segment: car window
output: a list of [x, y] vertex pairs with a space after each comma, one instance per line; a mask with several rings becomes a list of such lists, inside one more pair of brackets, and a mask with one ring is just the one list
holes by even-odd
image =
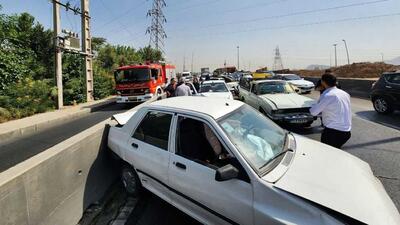
[[229, 161], [231, 157], [229, 155], [215, 133], [208, 125], [201, 121], [190, 118], [187, 118], [180, 116], [178, 120], [176, 147], [176, 154], [206, 166], [216, 169], [226, 165], [230, 163]]
[[138, 127], [134, 132], [133, 137], [149, 144], [160, 148], [168, 151], [168, 143], [170, 127], [172, 116], [173, 115], [160, 112], [150, 111], [146, 115], [143, 119]]
[[211, 82], [209, 83], [205, 83], [201, 84], [199, 93], [214, 92], [228, 92], [228, 90], [225, 84], [225, 83], [220, 82], [216, 82], [216, 83]]
[[388, 76], [387, 77], [387, 81], [391, 83], [398, 84], [400, 84], [400, 74], [393, 74]]
[[254, 84], [252, 86], [251, 92], [255, 94], [257, 94], [257, 86], [258, 85]]
[[284, 82], [285, 83], [279, 82], [268, 82], [264, 83], [260, 83], [259, 86], [258, 90], [260, 95], [267, 94], [286, 93], [295, 93], [295, 92], [292, 87], [288, 83]]
[[229, 138], [239, 151], [257, 172], [261, 172], [262, 166], [276, 155], [283, 151], [285, 140], [285, 131], [273, 122], [249, 106], [244, 104], [243, 106], [224, 117], [219, 120], [218, 122]]

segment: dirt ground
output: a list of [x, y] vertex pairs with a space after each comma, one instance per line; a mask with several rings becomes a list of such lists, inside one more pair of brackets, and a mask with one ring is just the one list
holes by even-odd
[[[384, 72], [388, 72], [400, 70], [400, 66], [393, 65], [384, 63], [355, 63], [348, 65], [340, 66], [336, 68], [329, 69], [338, 77], [343, 78], [378, 78]], [[303, 77], [320, 77], [326, 70], [292, 70], [289, 72], [297, 74]]]

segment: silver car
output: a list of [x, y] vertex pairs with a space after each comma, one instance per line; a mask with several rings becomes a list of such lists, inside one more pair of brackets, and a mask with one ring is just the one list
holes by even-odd
[[177, 97], [154, 102], [137, 110], [113, 116], [119, 124], [110, 128], [108, 139], [108, 145], [125, 166], [122, 172], [122, 181], [130, 194], [139, 194], [141, 187], [145, 188], [204, 224], [231, 224], [254, 225], [277, 224], [302, 224], [306, 225], [321, 224], [400, 224], [400, 215], [379, 181], [373, 174], [368, 164], [349, 154], [337, 149], [286, 131], [282, 129], [259, 112], [239, 101], [217, 98], [191, 97]]

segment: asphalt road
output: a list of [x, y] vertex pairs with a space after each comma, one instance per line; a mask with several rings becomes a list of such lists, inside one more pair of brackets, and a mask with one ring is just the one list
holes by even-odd
[[[384, 185], [386, 190], [396, 205], [400, 210], [400, 113], [398, 112], [392, 115], [379, 115], [374, 111], [370, 101], [365, 99], [352, 98], [353, 126], [351, 139], [344, 145], [343, 150], [358, 157], [363, 160], [369, 163], [374, 173]], [[176, 224], [192, 224], [197, 225], [199, 223], [189, 217], [152, 194], [148, 194], [140, 200], [138, 205], [131, 214], [126, 224], [131, 225]], [[303, 129], [290, 129], [294, 132], [319, 141], [322, 129], [319, 119], [312, 124], [311, 128]], [[318, 98], [318, 93], [313, 93], [308, 96], [314, 98]]]
[[98, 123], [108, 118], [112, 115], [127, 110], [135, 105], [113, 104], [82, 117], [61, 125], [38, 132], [32, 135], [25, 136], [0, 144], [0, 171], [1, 172], [53, 146]]

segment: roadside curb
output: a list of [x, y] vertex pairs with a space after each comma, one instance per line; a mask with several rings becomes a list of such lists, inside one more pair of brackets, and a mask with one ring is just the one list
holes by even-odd
[[38, 114], [20, 119], [6, 122], [0, 124], [0, 144], [25, 135], [29, 135], [39, 131], [47, 129], [58, 125], [84, 116], [92, 112], [97, 111], [112, 104], [115, 104], [115, 97], [114, 96], [104, 99], [78, 105], [59, 110], [43, 113]]

